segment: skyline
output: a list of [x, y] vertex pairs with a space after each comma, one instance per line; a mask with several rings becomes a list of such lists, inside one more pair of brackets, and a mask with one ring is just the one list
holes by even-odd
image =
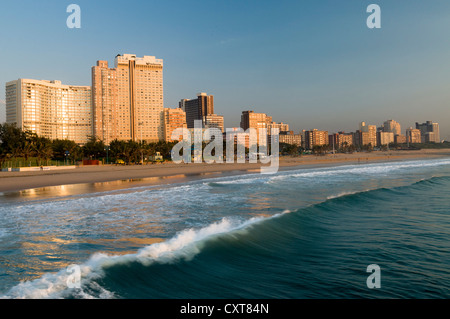
[[[435, 121], [441, 124], [441, 139], [450, 140], [450, 116], [447, 104], [449, 99], [450, 67], [445, 58], [450, 52], [450, 44], [444, 40], [450, 25], [450, 4], [438, 0], [431, 9], [426, 4], [401, 2], [395, 4], [377, 0], [382, 10], [382, 29], [370, 30], [365, 26], [367, 1], [339, 4], [327, 1], [311, 4], [285, 1], [278, 3], [248, 1], [241, 5], [235, 1], [211, 4], [205, 1], [158, 3], [143, 3], [132, 1], [129, 7], [105, 6], [105, 2], [78, 1], [82, 11], [82, 28], [75, 30], [65, 27], [67, 3], [50, 2], [35, 4], [26, 0], [26, 4], [6, 3], [0, 15], [0, 33], [9, 49], [0, 51], [1, 66], [0, 79], [3, 88], [0, 93], [0, 100], [4, 100], [6, 82], [20, 78], [58, 80], [71, 85], [91, 85], [90, 68], [97, 60], [106, 59], [111, 63], [112, 57], [119, 53], [134, 53], [139, 56], [151, 55], [163, 58], [165, 62], [164, 81], [164, 107], [176, 108], [179, 100], [203, 92], [214, 95], [216, 107], [225, 120], [224, 127], [238, 127], [242, 110], [252, 110], [269, 114], [278, 122], [287, 122], [294, 131], [316, 129], [353, 132], [361, 121], [378, 125], [389, 119], [396, 119], [402, 126], [402, 131], [418, 122]], [[142, 11], [131, 16], [133, 5], [138, 3]], [[0, 122], [5, 120], [5, 109], [3, 104], [0, 108]], [[161, 13], [149, 19], [146, 14], [155, 11]], [[123, 15], [123, 23], [111, 22]], [[202, 17], [202, 22], [195, 19], [197, 15]]]

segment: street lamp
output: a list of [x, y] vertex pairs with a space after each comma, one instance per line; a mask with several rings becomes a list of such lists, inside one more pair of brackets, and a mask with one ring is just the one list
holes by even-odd
[[143, 148], [142, 141], [142, 127], [144, 123], [145, 122], [139, 122], [138, 124], [140, 128], [139, 131], [140, 129], [140, 136], [141, 152], [141, 163], [143, 166], [143, 153], [142, 146]]

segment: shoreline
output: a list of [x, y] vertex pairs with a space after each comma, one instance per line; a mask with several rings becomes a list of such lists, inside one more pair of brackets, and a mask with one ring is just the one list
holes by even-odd
[[[186, 164], [162, 163], [160, 164], [124, 166], [111, 165], [91, 166], [83, 166], [68, 170], [24, 172], [0, 172], [0, 193], [8, 193], [57, 186], [79, 186], [91, 184], [96, 189], [100, 188], [104, 182], [105, 189], [122, 189], [137, 186], [145, 186], [165, 184], [195, 179], [202, 179], [206, 176], [211, 177], [259, 172], [261, 166], [267, 166], [271, 164], [229, 163], [198, 164], [194, 163]], [[394, 151], [346, 154], [328, 154], [324, 156], [306, 155], [299, 157], [280, 157], [279, 172], [291, 169], [310, 168], [314, 166], [333, 166], [333, 164], [352, 164], [378, 162], [390, 162], [406, 160], [432, 159], [450, 157], [450, 149], [409, 151]], [[92, 189], [81, 190], [81, 186], [77, 192], [92, 192]]]

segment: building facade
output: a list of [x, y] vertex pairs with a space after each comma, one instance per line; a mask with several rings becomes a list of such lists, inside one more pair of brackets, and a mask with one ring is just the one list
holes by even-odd
[[304, 132], [305, 136], [305, 148], [311, 150], [312, 150], [314, 146], [318, 146], [327, 145], [329, 144], [329, 140], [328, 131], [320, 131], [316, 129], [312, 129], [314, 130], [306, 131]]
[[420, 123], [416, 122], [416, 129], [419, 129], [421, 133], [421, 142], [424, 143], [432, 142], [436, 143], [440, 143], [440, 139], [439, 124], [431, 121], [427, 121], [426, 123], [418, 124]]
[[406, 130], [406, 141], [409, 143], [421, 143], [422, 139], [421, 138], [421, 131], [418, 129], [414, 129], [411, 127]]
[[167, 142], [181, 141], [183, 139], [183, 135], [181, 133], [176, 139], [172, 139], [172, 134], [175, 129], [180, 128], [187, 128], [186, 118], [186, 114], [182, 109], [178, 108], [164, 108], [164, 140]]
[[194, 128], [195, 124], [194, 121], [199, 120], [203, 121], [203, 117], [214, 113], [214, 96], [203, 92], [204, 93], [198, 93], [196, 99], [182, 99], [179, 103], [179, 108], [186, 112], [186, 119], [188, 128]]
[[300, 134], [294, 134], [294, 132], [292, 131], [284, 131], [279, 133], [279, 143], [291, 144], [292, 145], [301, 146], [302, 144], [302, 135]]
[[397, 121], [393, 120], [387, 120], [389, 121], [385, 121], [383, 125], [383, 131], [386, 132], [390, 132], [394, 133], [394, 137], [396, 135], [401, 135], [401, 126]]
[[203, 116], [202, 121], [203, 119], [203, 124], [205, 128], [218, 128], [223, 134], [224, 130], [224, 117], [220, 115], [214, 114], [210, 114]]
[[23, 130], [29, 130], [38, 135], [51, 139], [67, 139], [72, 140], [79, 144], [85, 144], [93, 133], [93, 118], [91, 106], [91, 86], [82, 86], [64, 85], [59, 81], [53, 81], [26, 79], [20, 79], [6, 83], [6, 123], [14, 123]]
[[94, 133], [107, 144], [113, 139], [154, 142], [164, 140], [163, 79], [163, 60], [150, 56], [138, 57], [132, 54], [116, 55], [114, 69], [109, 69], [106, 61], [98, 61], [96, 66], [92, 67], [92, 98], [94, 121]]

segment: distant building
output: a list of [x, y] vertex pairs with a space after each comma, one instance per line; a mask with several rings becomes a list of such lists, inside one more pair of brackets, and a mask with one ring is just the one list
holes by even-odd
[[385, 132], [377, 132], [377, 146], [381, 146], [388, 145], [392, 143], [394, 143], [394, 134], [393, 132], [389, 132], [383, 131]]
[[354, 138], [352, 133], [348, 133], [340, 132], [339, 133], [335, 133], [331, 135], [329, 135], [329, 145], [334, 145], [334, 148], [337, 149], [347, 146], [353, 145], [353, 140]]
[[408, 141], [407, 140], [405, 135], [395, 135], [394, 138], [394, 142], [397, 144], [404, 144]]
[[419, 129], [421, 133], [421, 138], [422, 143], [434, 142], [435, 143], [440, 143], [439, 123], [434, 123], [431, 121], [427, 121], [426, 123], [418, 124], [420, 123], [416, 122], [416, 129]]
[[373, 139], [369, 138], [370, 137], [369, 132], [362, 132], [361, 130], [357, 130], [354, 134], [354, 145], [360, 147], [371, 144], [373, 146], [376, 146], [376, 144], [372, 144], [373, 143]]
[[316, 129], [314, 129], [309, 131], [305, 131], [305, 148], [311, 150], [312, 150], [314, 146], [330, 145], [329, 144], [329, 142], [328, 131], [320, 131]]
[[194, 128], [194, 121], [199, 120], [203, 121], [203, 117], [210, 114], [214, 114], [214, 96], [206, 93], [198, 93], [196, 99], [183, 99], [179, 102], [179, 106], [182, 110], [186, 112], [186, 119], [188, 128]]
[[264, 113], [256, 113], [253, 111], [243, 111], [241, 115], [241, 119], [240, 126], [244, 131], [248, 130], [249, 128], [256, 129], [257, 135], [257, 140], [259, 145], [259, 129], [266, 129], [267, 131], [268, 143], [270, 143], [270, 137], [272, 129], [278, 129], [278, 133], [285, 132], [289, 132], [289, 125], [284, 123], [279, 123], [273, 122], [272, 117]]
[[377, 146], [377, 130], [376, 125], [366, 125], [366, 123], [365, 122], [361, 122], [360, 127], [360, 131], [364, 133], [368, 133], [369, 134], [364, 134], [364, 137], [361, 136], [361, 142], [364, 144], [360, 144], [360, 146], [367, 145], [371, 144], [373, 148], [374, 147]]
[[180, 128], [187, 128], [186, 119], [186, 114], [182, 109], [178, 108], [164, 108], [164, 140], [167, 142], [181, 141], [183, 138], [182, 134], [176, 139], [172, 139], [172, 133], [175, 129]]
[[203, 123], [205, 128], [218, 128], [223, 134], [224, 130], [224, 117], [220, 115], [214, 114], [210, 114], [203, 116]]
[[92, 126], [91, 86], [84, 86], [64, 85], [59, 81], [53, 81], [26, 79], [19, 79], [6, 83], [6, 123], [14, 123], [23, 130], [29, 130], [37, 135], [52, 139], [67, 139], [72, 140], [79, 144], [85, 144], [93, 133]]
[[394, 137], [396, 135], [401, 135], [401, 125], [397, 122], [394, 120], [387, 120], [389, 121], [385, 121], [383, 125], [383, 131], [386, 132], [390, 132], [394, 133]]
[[279, 143], [291, 144], [292, 145], [301, 146], [302, 144], [302, 138], [301, 134], [294, 134], [294, 132], [292, 131], [287, 131], [289, 132], [284, 131], [279, 133]]
[[422, 139], [421, 138], [421, 131], [418, 129], [414, 129], [411, 127], [406, 130], [406, 141], [409, 143], [421, 143]]

